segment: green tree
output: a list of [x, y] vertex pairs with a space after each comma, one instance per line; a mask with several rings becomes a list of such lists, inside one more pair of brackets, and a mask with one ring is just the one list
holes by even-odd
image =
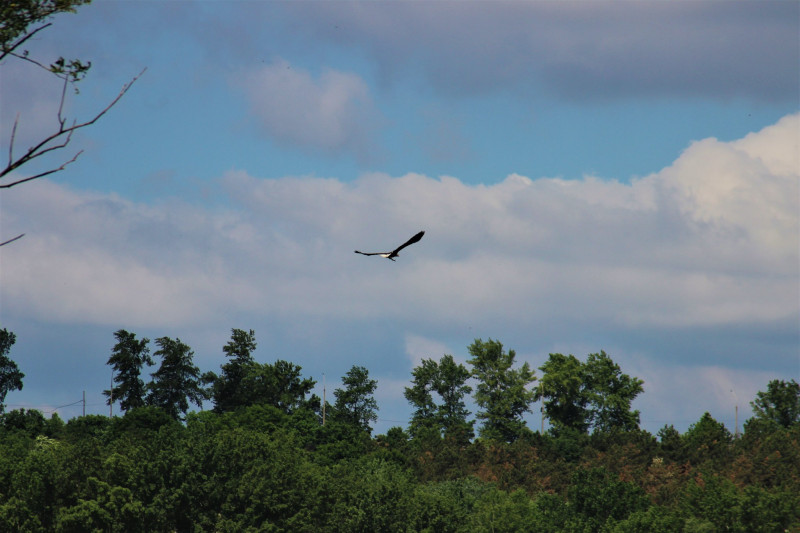
[[729, 462], [732, 455], [731, 445], [732, 441], [731, 433], [725, 428], [724, 424], [716, 420], [706, 411], [697, 423], [692, 424], [682, 436], [683, 456], [694, 465], [699, 465], [709, 462], [713, 468], [721, 467]]
[[766, 392], [762, 391], [758, 392], [755, 399], [751, 404], [755, 417], [771, 421], [787, 428], [794, 424], [800, 423], [800, 385], [793, 379], [788, 382], [776, 379], [769, 382]]
[[143, 365], [153, 365], [148, 345], [150, 339], [144, 338], [138, 341], [135, 334], [122, 329], [113, 334], [117, 340], [107, 363], [113, 367], [115, 386], [110, 390], [104, 390], [103, 393], [108, 399], [106, 403], [109, 404], [113, 401], [118, 401], [122, 410], [127, 411], [131, 409], [144, 406], [146, 397], [146, 385], [140, 377]]
[[344, 388], [335, 390], [334, 417], [339, 420], [361, 428], [370, 434], [371, 430], [370, 423], [376, 421], [378, 407], [373, 395], [377, 385], [377, 381], [370, 379], [368, 371], [365, 367], [354, 365], [342, 379]]
[[539, 386], [536, 391], [535, 399], [544, 399], [544, 411], [551, 426], [556, 433], [564, 429], [576, 430], [581, 433], [587, 432], [590, 425], [591, 413], [588, 408], [588, 399], [584, 392], [584, 367], [581, 361], [572, 355], [565, 356], [558, 353], [551, 353], [548, 360], [540, 368], [542, 376]]
[[588, 400], [591, 423], [595, 431], [607, 432], [612, 430], [631, 431], [638, 429], [639, 423], [639, 411], [630, 409], [632, 401], [643, 391], [642, 380], [622, 373], [620, 367], [602, 350], [600, 353], [589, 354], [583, 370], [584, 386]]
[[438, 372], [438, 364], [431, 359], [423, 359], [420, 366], [415, 367], [412, 371], [412, 386], [404, 388], [404, 396], [414, 408], [408, 431], [412, 437], [418, 438], [429, 433], [438, 433], [437, 406], [433, 397], [433, 393]]
[[569, 507], [576, 516], [577, 521], [584, 527], [569, 529], [573, 531], [601, 531], [611, 519], [617, 521], [626, 519], [633, 513], [647, 510], [650, 505], [648, 497], [641, 488], [631, 483], [618, 480], [604, 468], [597, 468], [589, 469], [579, 468], [573, 474], [572, 481], [567, 492]]
[[366, 456], [333, 469], [331, 488], [337, 496], [328, 515], [327, 530], [341, 532], [392, 532], [403, 533], [409, 530], [409, 524], [412, 519], [414, 484], [408, 472], [396, 464], [374, 457]]
[[2, 415], [0, 419], [0, 427], [6, 430], [20, 431], [26, 433], [32, 438], [45, 432], [46, 425], [47, 423], [41, 411], [32, 409], [16, 409]]
[[203, 377], [203, 381], [211, 384], [210, 394], [214, 404], [214, 411], [219, 412], [225, 412], [233, 410], [240, 406], [252, 404], [252, 398], [248, 398], [242, 383], [254, 363], [252, 353], [256, 348], [255, 334], [252, 329], [247, 332], [240, 329], [232, 329], [231, 340], [223, 347], [223, 351], [228, 360], [225, 364], [221, 365], [221, 374], [218, 376], [212, 372], [206, 373]]
[[493, 487], [486, 490], [475, 504], [469, 531], [480, 533], [512, 533], [524, 531], [541, 531], [533, 526], [536, 520], [536, 506], [522, 488], [509, 493]]
[[536, 379], [527, 362], [518, 369], [512, 369], [515, 358], [514, 350], [505, 352], [501, 343], [490, 339], [486, 342], [478, 338], [468, 347], [471, 357], [467, 362], [473, 367], [471, 373], [479, 382], [476, 389], [475, 400], [481, 409], [476, 416], [484, 422], [479, 431], [482, 437], [508, 442], [516, 440], [527, 426], [521, 416], [529, 410], [536, 393], [526, 387]]
[[159, 348], [154, 355], [160, 357], [162, 361], [158, 370], [152, 374], [153, 380], [149, 385], [148, 404], [162, 408], [174, 418], [179, 418], [188, 411], [190, 401], [200, 406], [204, 398], [204, 394], [199, 381], [200, 371], [193, 363], [193, 351], [178, 339], [171, 339], [167, 337], [162, 337], [155, 340]]
[[108, 483], [90, 475], [81, 491], [77, 504], [67, 507], [62, 507], [57, 514], [55, 531], [80, 533], [90, 531], [142, 531], [146, 529], [143, 518], [144, 512], [143, 503], [135, 499], [130, 489], [118, 486], [112, 486]]
[[41, 24], [46, 20], [59, 13], [67, 12], [74, 13], [76, 7], [90, 2], [90, 0], [18, 0], [11, 2], [4, 2], [0, 8], [0, 61], [4, 59], [9, 55], [26, 57], [26, 52], [17, 53], [16, 50], [26, 41], [45, 28], [51, 25], [50, 23], [34, 28], [30, 26]]
[[440, 397], [442, 402], [438, 409], [440, 423], [445, 436], [453, 435], [458, 436], [458, 440], [464, 439], [468, 440], [472, 437], [474, 421], [470, 421], [466, 418], [471, 414], [464, 401], [464, 397], [472, 392], [472, 388], [465, 383], [471, 376], [470, 371], [461, 364], [457, 364], [451, 355], [444, 355], [439, 362], [438, 377], [434, 385], [434, 389]]
[[682, 442], [680, 432], [671, 425], [666, 425], [658, 431], [657, 435], [659, 438], [659, 452], [663, 457], [673, 461], [679, 461], [682, 456]]
[[[444, 355], [438, 363], [430, 359], [423, 359], [422, 363], [412, 371], [412, 387], [405, 387], [404, 396], [415, 408], [409, 429], [412, 436], [417, 437], [427, 432], [440, 436], [461, 434], [467, 439], [471, 438], [473, 422], [466, 420], [470, 413], [466, 408], [464, 397], [473, 390], [466, 383], [471, 373], [462, 365], [456, 363], [451, 355]], [[435, 402], [434, 393], [441, 399], [440, 405]]]
[[412, 522], [408, 527], [408, 531], [418, 531], [432, 533], [458, 533], [472, 530], [470, 522], [481, 520], [475, 516], [475, 505], [487, 491], [496, 491], [496, 487], [484, 483], [472, 476], [450, 480], [416, 485], [414, 506], [411, 518]]
[[715, 474], [698, 476], [687, 484], [681, 496], [680, 509], [686, 519], [686, 526], [682, 531], [728, 531], [746, 533], [766, 533], [797, 530], [798, 523], [797, 496], [793, 494], [772, 493], [753, 486], [739, 488], [728, 478]]
[[540, 368], [543, 373], [541, 381], [536, 393], [536, 399], [544, 399], [544, 410], [555, 433], [567, 428], [585, 433], [592, 429], [601, 433], [613, 430], [624, 431], [632, 431], [638, 429], [639, 421], [639, 411], [631, 410], [631, 403], [643, 390], [643, 380], [622, 373], [621, 368], [602, 350], [600, 353], [589, 354], [585, 363], [572, 355], [550, 354], [548, 360]]
[[319, 400], [315, 395], [306, 400], [306, 396], [312, 390], [316, 382], [309, 378], [301, 378], [302, 367], [283, 360], [278, 360], [273, 364], [264, 364], [252, 363], [245, 368], [245, 372], [240, 385], [241, 392], [239, 396], [246, 405], [250, 405], [262, 403], [276, 407], [285, 413], [290, 414], [301, 408], [318, 409]]
[[5, 407], [4, 403], [7, 393], [13, 390], [21, 390], [23, 386], [22, 379], [26, 376], [19, 369], [16, 363], [8, 357], [11, 347], [16, 342], [16, 337], [14, 333], [10, 332], [3, 328], [0, 332], [0, 415], [4, 412]]

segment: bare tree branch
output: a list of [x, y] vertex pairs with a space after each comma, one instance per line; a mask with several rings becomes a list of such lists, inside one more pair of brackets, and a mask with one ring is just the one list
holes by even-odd
[[[147, 69], [145, 68], [129, 82], [123, 86], [120, 92], [110, 103], [91, 119], [81, 123], [73, 122], [72, 126], [65, 127], [66, 122], [62, 115], [63, 106], [66, 93], [67, 78], [63, 89], [58, 114], [59, 127], [57, 131], [48, 136], [31, 148], [22, 156], [14, 161], [13, 154], [13, 147], [16, 131], [16, 120], [12, 133], [9, 150], [9, 160], [7, 165], [0, 173], [0, 179], [25, 164], [52, 151], [64, 148], [68, 145], [74, 132], [82, 128], [92, 125], [110, 110], [125, 94], [130, 88], [144, 73]], [[0, 184], [0, 189], [6, 189], [62, 170], [69, 164], [75, 161], [82, 152], [82, 149], [71, 159], [57, 167], [32, 176], [18, 179], [9, 183]], [[49, 145], [58, 139], [63, 139], [59, 144]]]
[[32, 37], [37, 33], [42, 30], [52, 25], [52, 23], [48, 23], [24, 35], [16, 42], [7, 47], [2, 49], [2, 53], [0, 53], [0, 62], [8, 55], [12, 55], [16, 57], [23, 58], [38, 64], [38, 63], [34, 61], [29, 59], [24, 55], [19, 55], [14, 53], [14, 50], [20, 46], [26, 41]]
[[13, 159], [13, 146], [16, 134], [16, 132], [19, 120], [19, 113], [17, 113], [12, 130], [9, 145], [9, 151], [8, 156], [9, 164]]
[[25, 235], [24, 233], [15, 237], [0, 243], [0, 247], [15, 241], [23, 237]]

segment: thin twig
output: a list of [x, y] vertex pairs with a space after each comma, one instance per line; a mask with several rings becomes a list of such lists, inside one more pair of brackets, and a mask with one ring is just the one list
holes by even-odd
[[28, 56], [14, 52], [9, 52], [6, 54], [21, 60], [26, 61], [47, 71], [50, 73], [54, 74], [60, 78], [64, 77], [66, 76], [53, 72], [49, 66], [44, 64]]
[[0, 243], [0, 247], [15, 241], [23, 237], [25, 234], [23, 233], [13, 238]]
[[[120, 92], [109, 104], [90, 120], [82, 123], [73, 122], [72, 126], [64, 128], [65, 120], [62, 116], [62, 108], [65, 95], [62, 91], [62, 100], [60, 104], [58, 113], [59, 127], [58, 131], [50, 135], [28, 150], [25, 154], [15, 161], [10, 160], [8, 165], [0, 173], [1, 178], [23, 165], [49, 152], [66, 147], [69, 143], [74, 132], [82, 128], [92, 125], [110, 110], [125, 94], [130, 88], [144, 73], [147, 69], [145, 68], [129, 82], [123, 86]], [[82, 152], [82, 149], [73, 158], [56, 168], [5, 184], [0, 184], [0, 189], [9, 188], [62, 170], [69, 164], [75, 161]], [[46, 146], [63, 135], [67, 135], [61, 143], [51, 146]], [[65, 81], [64, 91], [67, 86]]]
[[9, 145], [9, 152], [8, 156], [9, 166], [13, 160], [13, 148], [15, 140], [15, 137], [20, 115], [21, 114], [17, 113], [12, 130]]
[[63, 129], [63, 124], [64, 126], [65, 121], [62, 117], [63, 108], [66, 97], [66, 90], [68, 83], [68, 75], [64, 77], [64, 82], [62, 88], [59, 106], [57, 115], [60, 128], [60, 130]]
[[[52, 25], [52, 23], [47, 23], [24, 36], [17, 42], [13, 44], [9, 48], [2, 51], [2, 55], [0, 55], [0, 62], [4, 59], [6, 55], [13, 55], [20, 58], [27, 59], [25, 56], [21, 56], [13, 53], [13, 51], [37, 33], [42, 30]], [[35, 63], [37, 62], [30, 60]]]
[[24, 178], [16, 181], [12, 183], [0, 185], [0, 189], [7, 188], [43, 177], [63, 170], [67, 167], [66, 166], [76, 161], [79, 156], [84, 152], [81, 150], [76, 153], [74, 157], [64, 163], [60, 166], [47, 171], [42, 172], [35, 175]]

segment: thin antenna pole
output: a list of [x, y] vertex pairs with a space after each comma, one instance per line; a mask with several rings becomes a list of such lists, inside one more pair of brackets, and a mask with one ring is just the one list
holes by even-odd
[[322, 423], [323, 427], [325, 425], [326, 417], [326, 386], [325, 375], [323, 372], [323, 394], [322, 415]]
[[733, 388], [730, 391], [735, 401], [735, 431], [734, 435], [736, 439], [739, 437], [738, 414], [738, 397], [735, 392]]

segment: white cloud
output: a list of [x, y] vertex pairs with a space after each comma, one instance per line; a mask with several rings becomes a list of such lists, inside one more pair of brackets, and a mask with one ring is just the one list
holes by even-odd
[[660, 172], [654, 179], [672, 189], [678, 208], [696, 223], [714, 227], [716, 231], [709, 234], [721, 240], [740, 239], [759, 251], [759, 259], [783, 263], [787, 269], [784, 273], [796, 274], [797, 251], [788, 245], [798, 232], [798, 203], [800, 164], [798, 160], [799, 147], [800, 115], [793, 115], [784, 118], [776, 124], [736, 142], [726, 143], [711, 138], [693, 144], [671, 167]]
[[261, 68], [244, 74], [238, 82], [244, 89], [251, 107], [259, 123], [271, 138], [280, 143], [308, 148], [321, 149], [327, 152], [351, 151], [365, 158], [370, 148], [369, 136], [380, 121], [380, 116], [374, 105], [366, 83], [357, 75], [330, 69], [322, 72], [316, 79], [307, 71], [284, 60], [278, 60]]
[[[762, 131], [730, 144], [709, 139], [692, 144], [670, 167], [629, 184], [586, 177], [582, 180], [532, 179], [514, 175], [493, 186], [469, 186], [452, 177], [366, 175], [350, 183], [311, 177], [260, 180], [240, 171], [228, 174], [221, 183], [240, 208], [223, 211], [176, 203], [141, 205], [110, 195], [78, 192], [44, 181], [9, 191], [2, 214], [3, 226], [25, 227], [26, 238], [3, 250], [2, 294], [6, 310], [61, 321], [201, 324], [224, 312], [250, 313], [267, 318], [335, 317], [340, 320], [383, 317], [409, 324], [472, 325], [503, 323], [519, 327], [565, 323], [629, 327], [679, 327], [777, 323], [798, 315], [798, 175], [787, 162], [797, 144], [798, 114]], [[422, 228], [426, 238], [403, 252], [397, 263], [354, 255], [353, 249], [390, 248]]]
[[431, 359], [437, 362], [444, 354], [451, 354], [451, 352], [445, 344], [435, 340], [412, 334], [407, 334], [405, 340], [405, 350], [410, 360], [412, 369], [421, 365], [423, 359]]

